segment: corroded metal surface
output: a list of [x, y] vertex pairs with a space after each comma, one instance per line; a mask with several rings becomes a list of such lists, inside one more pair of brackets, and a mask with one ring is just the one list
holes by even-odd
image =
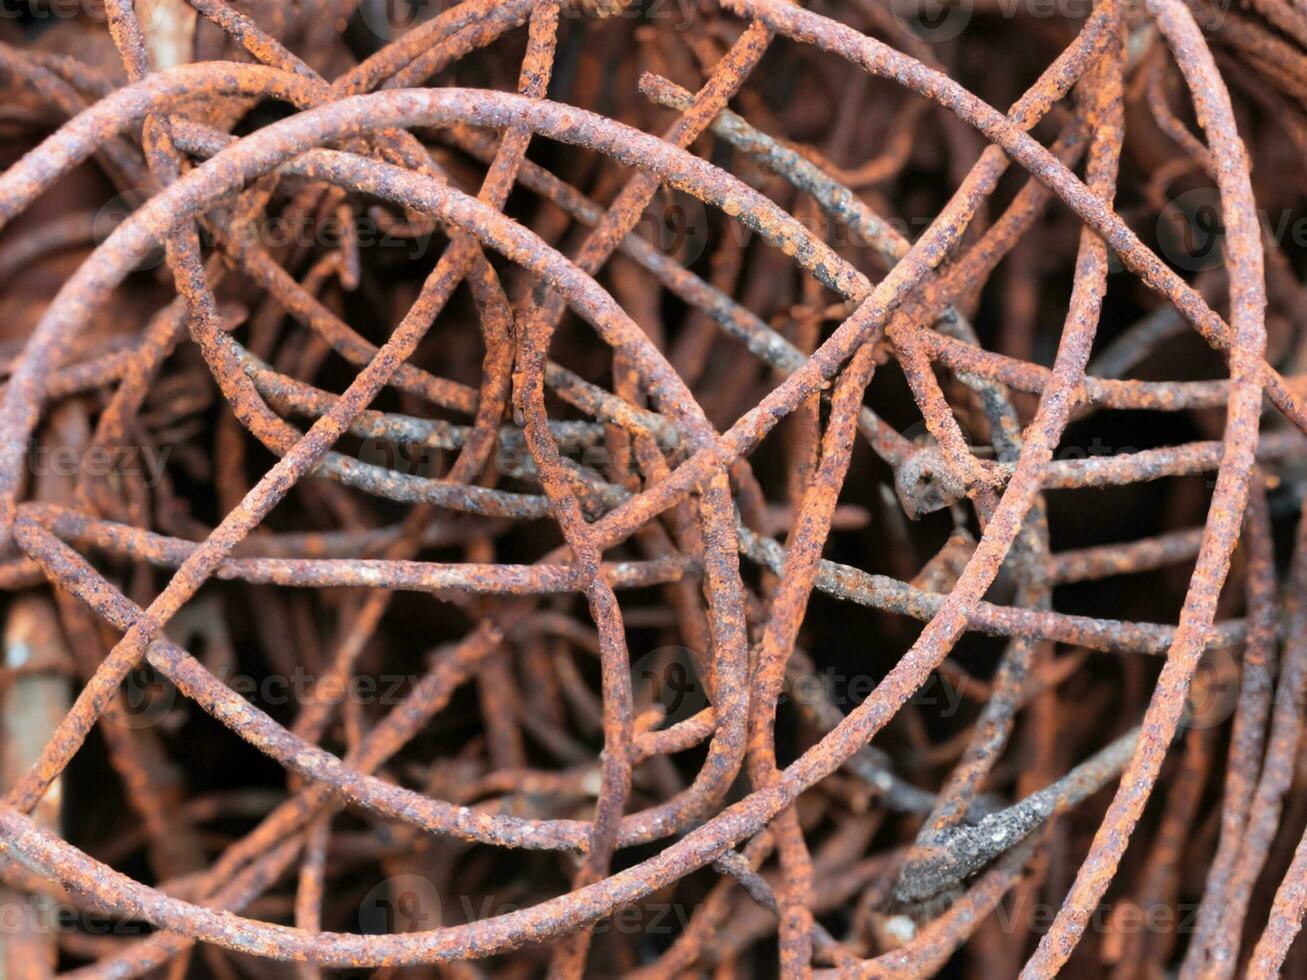
[[4, 976], [316, 976], [338, 967], [398, 976], [803, 976], [1301, 975], [1307, 948], [1295, 942], [1307, 902], [1307, 795], [1298, 762], [1307, 692], [1307, 345], [1301, 193], [1307, 156], [1307, 16], [1281, 0], [1069, 4], [888, 2], [475, 0], [441, 6], [369, 0], [88, 0], [84, 8], [21, 2], [0, 24], [0, 70], [8, 82], [0, 205], [0, 581], [6, 593], [0, 951]]

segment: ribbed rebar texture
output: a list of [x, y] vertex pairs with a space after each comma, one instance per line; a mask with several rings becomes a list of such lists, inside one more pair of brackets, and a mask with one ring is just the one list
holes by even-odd
[[0, 23], [0, 587], [4, 591], [0, 707], [0, 978], [251, 977], [1118, 977], [1307, 976], [1307, 768], [1299, 763], [1307, 692], [1307, 192], [1307, 12], [1298, 0], [963, 0], [566, 0], [7, 0]]

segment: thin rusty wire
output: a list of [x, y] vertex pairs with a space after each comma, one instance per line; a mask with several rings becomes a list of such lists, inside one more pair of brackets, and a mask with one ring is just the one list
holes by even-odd
[[[23, 749], [5, 754], [0, 903], [24, 910], [0, 951], [14, 976], [259, 975], [281, 960], [309, 979], [332, 967], [484, 972], [659, 976], [701, 971], [884, 976], [972, 973], [1265, 976], [1307, 968], [1297, 935], [1307, 903], [1307, 813], [1300, 785], [1307, 518], [1287, 529], [1305, 491], [1301, 261], [1263, 206], [1303, 182], [1279, 145], [1307, 146], [1307, 20], [1280, 0], [1233, 13], [1199, 0], [1104, 1], [1009, 52], [1022, 9], [968, 4], [956, 38], [902, 5], [858, 0], [827, 14], [772, 0], [684, 8], [682, 30], [623, 0], [467, 0], [415, 24], [375, 0], [280, 5], [109, 0], [34, 44], [38, 8], [0, 38], [0, 67], [17, 95], [0, 122], [27, 151], [0, 175], [0, 299], [15, 324], [4, 338], [0, 428], [0, 581], [13, 592], [4, 647], [5, 723]], [[237, 664], [263, 684], [307, 677], [281, 708], [241, 690]], [[88, 805], [74, 781], [98, 771], [124, 803]], [[1068, 517], [1099, 493], [1116, 512], [1069, 534]], [[1070, 452], [1093, 425], [1129, 440], [1104, 452]], [[280, 767], [231, 782], [215, 752]], [[345, 693], [398, 667], [402, 683], [384, 698]], [[50, 928], [52, 902], [85, 909], [79, 929]], [[1167, 235], [1217, 234], [1216, 261]], [[312, 230], [310, 240], [275, 240], [273, 223]], [[863, 689], [836, 691], [825, 680], [849, 668]], [[63, 688], [71, 707], [24, 705]], [[1114, 418], [1151, 412], [1132, 438]]]

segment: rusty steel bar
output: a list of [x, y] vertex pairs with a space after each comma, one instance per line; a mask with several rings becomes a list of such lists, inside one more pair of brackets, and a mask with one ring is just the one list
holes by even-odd
[[0, 21], [0, 73], [11, 83], [0, 131], [0, 579], [6, 627], [0, 689], [7, 797], [0, 804], [0, 955], [15, 977], [321, 976], [336, 968], [382, 976], [977, 976], [1264, 977], [1307, 973], [1307, 768], [1297, 765], [1307, 687], [1307, 354], [1302, 152], [1307, 149], [1307, 18], [1291, 4], [1105, 0], [1051, 13], [1040, 3], [634, 3], [629, 0], [466, 0], [433, 6], [372, 0], [107, 0], [77, 10], [18, 0]]

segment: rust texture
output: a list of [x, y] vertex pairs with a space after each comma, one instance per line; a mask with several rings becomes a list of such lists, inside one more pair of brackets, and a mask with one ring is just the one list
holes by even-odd
[[0, 30], [0, 572], [4, 621], [0, 681], [0, 977], [794, 977], [1307, 977], [1307, 769], [1300, 761], [1307, 699], [1307, 138], [1307, 12], [1289, 0], [971, 0], [950, 6], [927, 0], [450, 0], [13, 0]]

